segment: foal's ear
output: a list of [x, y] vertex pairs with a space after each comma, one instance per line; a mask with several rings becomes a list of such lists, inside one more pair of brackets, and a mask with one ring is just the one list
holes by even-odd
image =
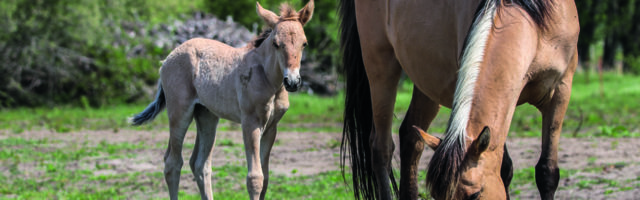
[[440, 144], [441, 140], [440, 139], [429, 134], [420, 128], [414, 125], [413, 127], [417, 130], [421, 140], [424, 143], [433, 150], [436, 150]]
[[278, 21], [279, 21], [279, 17], [274, 13], [271, 11], [265, 9], [258, 3], [260, 2], [256, 2], [256, 9], [257, 13], [266, 23], [270, 28], [274, 28]]
[[300, 23], [304, 26], [312, 17], [314, 8], [314, 2], [315, 1], [311, 0], [298, 12], [299, 16]]

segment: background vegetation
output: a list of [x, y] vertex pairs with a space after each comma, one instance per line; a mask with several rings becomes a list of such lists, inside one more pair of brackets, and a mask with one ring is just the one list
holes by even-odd
[[[86, 105], [94, 107], [116, 103], [130, 103], [149, 99], [157, 79], [158, 61], [164, 58], [173, 47], [155, 45], [151, 38], [152, 29], [188, 18], [194, 12], [199, 11], [212, 14], [224, 19], [229, 16], [250, 30], [258, 31], [261, 22], [255, 13], [255, 0], [196, 0], [187, 2], [139, 0], [122, 0], [100, 1], [80, 0], [76, 1], [62, 0], [9, 0], [0, 2], [0, 25], [5, 30], [0, 33], [0, 100], [0, 107], [68, 105]], [[619, 73], [625, 72], [640, 73], [640, 28], [640, 0], [582, 0], [576, 2], [579, 9], [581, 28], [579, 50], [581, 63], [588, 74], [601, 70], [615, 70]], [[337, 1], [317, 1], [313, 20], [305, 27], [311, 46], [305, 54], [305, 61], [314, 63], [321, 72], [334, 74], [338, 66]], [[277, 10], [282, 0], [265, 0], [260, 3], [268, 9]], [[298, 9], [305, 4], [305, 0], [290, 0], [290, 4]], [[139, 52], [141, 46], [145, 51]]]
[[[158, 75], [159, 62], [170, 52], [171, 47], [157, 45], [153, 39], [154, 30], [194, 16], [193, 12], [204, 12], [225, 19], [229, 16], [236, 22], [253, 31], [259, 31], [262, 23], [255, 13], [255, 0], [203, 0], [183, 1], [161, 0], [2, 0], [0, 4], [0, 123], [0, 131], [10, 132], [9, 136], [0, 140], [0, 163], [10, 163], [0, 173], [0, 199], [7, 196], [24, 199], [43, 198], [98, 199], [108, 196], [114, 199], [132, 198], [121, 193], [131, 191], [155, 191], [164, 189], [164, 183], [149, 181], [141, 183], [140, 178], [161, 180], [162, 173], [128, 173], [104, 176], [85, 169], [63, 170], [84, 157], [98, 157], [135, 158], [135, 155], [122, 153], [148, 148], [148, 144], [104, 142], [97, 145], [75, 144], [58, 149], [66, 141], [37, 140], [22, 137], [25, 131], [49, 130], [58, 134], [74, 131], [95, 130], [110, 130], [117, 132], [123, 129], [166, 131], [168, 127], [166, 114], [161, 114], [152, 124], [135, 128], [126, 124], [126, 118], [142, 110], [153, 96]], [[588, 138], [624, 138], [640, 136], [640, 106], [637, 102], [640, 97], [640, 10], [640, 0], [576, 0], [580, 16], [581, 32], [579, 43], [581, 69], [576, 75], [569, 109], [566, 114], [563, 137]], [[291, 94], [290, 99], [292, 107], [280, 123], [279, 131], [321, 132], [340, 132], [342, 128], [343, 93], [339, 92], [335, 96], [325, 97], [302, 93]], [[335, 74], [339, 67], [337, 0], [316, 0], [313, 19], [305, 28], [310, 45], [305, 54], [305, 62], [313, 62], [321, 72]], [[269, 197], [294, 199], [314, 197], [325, 199], [350, 199], [351, 195], [338, 172], [334, 171], [317, 176], [276, 176], [271, 179], [282, 184], [271, 186]], [[526, 105], [517, 108], [511, 128], [510, 137], [540, 137], [541, 117], [537, 110], [531, 106]], [[218, 196], [245, 198], [242, 184], [231, 185], [243, 179], [246, 173], [241, 166], [221, 166], [215, 178], [222, 184], [231, 184], [214, 187]], [[410, 101], [412, 86], [409, 80], [400, 84], [395, 111], [394, 133], [398, 128]], [[450, 110], [443, 107], [430, 131], [436, 133], [444, 132]], [[27, 174], [18, 163], [33, 163], [44, 172], [23, 180], [21, 175]], [[517, 170], [515, 179], [530, 183], [534, 177], [533, 168]], [[276, 11], [282, 0], [260, 0], [263, 7]], [[239, 125], [222, 120], [219, 130], [240, 130]], [[307, 0], [290, 0], [294, 8], [301, 8]], [[181, 197], [198, 198], [195, 194], [181, 193]], [[99, 187], [97, 183], [110, 183], [115, 187]], [[104, 169], [104, 165], [95, 165], [94, 169]], [[562, 171], [563, 176], [574, 172]]]
[[596, 68], [605, 69], [614, 69], [620, 73], [624, 71], [629, 71], [636, 74], [640, 73], [640, 36], [640, 1], [636, 0], [578, 0], [576, 3], [579, 12], [581, 28], [579, 44], [580, 61], [594, 72]]

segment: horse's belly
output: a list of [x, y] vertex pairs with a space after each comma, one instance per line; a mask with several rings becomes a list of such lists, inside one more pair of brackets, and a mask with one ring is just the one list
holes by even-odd
[[452, 103], [457, 76], [458, 65], [457, 56], [456, 44], [455, 40], [450, 38], [435, 44], [431, 39], [423, 38], [413, 37], [405, 37], [405, 40], [398, 40], [393, 44], [396, 58], [407, 75], [422, 92], [436, 102], [445, 106], [450, 107]]
[[426, 95], [436, 102], [451, 108], [457, 75], [459, 55], [462, 51], [465, 38], [473, 17], [473, 12], [468, 13], [464, 10], [474, 11], [477, 5], [469, 2], [461, 6], [445, 1], [413, 1], [397, 0], [390, 3], [387, 30], [387, 35], [394, 49], [395, 55], [404, 70], [418, 88]]

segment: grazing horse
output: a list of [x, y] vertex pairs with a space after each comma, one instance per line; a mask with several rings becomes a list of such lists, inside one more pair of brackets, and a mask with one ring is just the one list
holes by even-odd
[[192, 39], [182, 44], [171, 52], [162, 65], [156, 99], [142, 112], [132, 119], [132, 125], [138, 125], [150, 121], [166, 106], [170, 125], [170, 140], [164, 157], [165, 165], [164, 174], [171, 199], [177, 199], [181, 168], [183, 164], [182, 147], [185, 134], [193, 118], [195, 118], [197, 129], [196, 143], [189, 163], [196, 180], [202, 199], [212, 199], [211, 180], [211, 155], [216, 135], [216, 128], [220, 118], [241, 123], [248, 168], [246, 183], [250, 199], [264, 199], [269, 179], [269, 155], [276, 136], [276, 125], [289, 107], [288, 93], [298, 90], [301, 85], [299, 71], [302, 52], [307, 43], [303, 27], [312, 17], [314, 5], [312, 0], [303, 8], [297, 12], [286, 4], [281, 5], [281, 16], [263, 8], [257, 2], [257, 13], [269, 27], [258, 38], [244, 48], [234, 48], [214, 40], [204, 39]]
[[[351, 165], [355, 198], [391, 199], [394, 191], [401, 199], [416, 199], [418, 195], [417, 181], [418, 163], [425, 146], [413, 125], [426, 131], [442, 105], [453, 109], [442, 141], [427, 134], [425, 142], [435, 150], [427, 171], [427, 188], [434, 199], [507, 199], [512, 173], [512, 164], [505, 145], [515, 106], [526, 103], [536, 106], [542, 114], [542, 150], [536, 168], [536, 182], [542, 199], [553, 199], [559, 182], [558, 145], [564, 115], [568, 105], [573, 77], [577, 64], [577, 42], [579, 31], [578, 17], [574, 0], [423, 0], [419, 1], [401, 0], [341, 0], [339, 13], [341, 18], [341, 43], [346, 84], [344, 126], [341, 150], [343, 171], [347, 161]], [[403, 70], [413, 82], [414, 88], [411, 103], [399, 130], [400, 168], [400, 185], [399, 192], [392, 172], [391, 160], [395, 146], [390, 136], [397, 86]]]

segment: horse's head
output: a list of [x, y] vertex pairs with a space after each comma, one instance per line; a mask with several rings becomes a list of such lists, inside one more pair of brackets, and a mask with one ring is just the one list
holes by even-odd
[[[452, 188], [447, 192], [443, 192], [441, 196], [433, 196], [437, 199], [459, 199], [468, 200], [491, 199], [506, 199], [506, 193], [504, 185], [500, 176], [500, 172], [502, 152], [502, 148], [498, 148], [490, 147], [491, 136], [489, 128], [485, 126], [475, 139], [467, 139], [467, 150], [459, 170], [459, 180], [449, 180], [458, 184], [444, 183], [437, 184], [450, 184]], [[441, 144], [441, 139], [430, 135], [418, 127], [415, 127], [418, 131], [424, 143], [435, 151]]]
[[284, 76], [283, 83], [287, 91], [293, 92], [298, 90], [302, 84], [300, 73], [300, 64], [303, 50], [307, 43], [307, 39], [304, 32], [303, 27], [312, 17], [314, 6], [313, 0], [311, 0], [301, 10], [297, 12], [286, 4], [281, 5], [281, 15], [279, 16], [272, 12], [263, 8], [258, 2], [257, 5], [257, 13], [266, 23], [272, 30], [270, 47], [274, 49], [276, 61]]

